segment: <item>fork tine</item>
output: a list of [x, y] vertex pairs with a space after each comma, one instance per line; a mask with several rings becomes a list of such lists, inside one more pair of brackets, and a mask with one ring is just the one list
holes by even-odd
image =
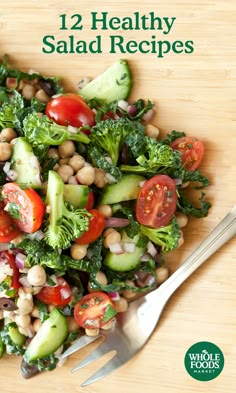
[[101, 335], [95, 336], [96, 337], [84, 335], [80, 337], [79, 337], [69, 348], [58, 357], [61, 359], [63, 359], [68, 356], [72, 354], [78, 350], [84, 347], [101, 337]]
[[101, 342], [98, 347], [94, 350], [78, 364], [71, 370], [71, 372], [75, 372], [87, 365], [98, 359], [107, 353], [112, 351], [113, 350], [109, 347], [108, 347], [106, 342]]
[[123, 362], [119, 359], [117, 355], [116, 355], [111, 359], [102, 367], [95, 373], [85, 381], [81, 384], [81, 387], [84, 387], [93, 383], [103, 378], [126, 362], [128, 360], [123, 361]]

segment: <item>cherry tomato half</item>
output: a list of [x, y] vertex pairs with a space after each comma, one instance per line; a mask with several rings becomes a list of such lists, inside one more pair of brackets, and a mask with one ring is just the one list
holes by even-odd
[[184, 167], [190, 171], [194, 171], [200, 164], [202, 160], [204, 153], [204, 145], [202, 141], [194, 137], [191, 137], [187, 136], [189, 137], [184, 137], [178, 138], [172, 142], [171, 143], [170, 145], [173, 150], [176, 150], [180, 152], [182, 161]]
[[12, 254], [7, 251], [2, 251], [0, 254], [1, 258], [0, 259], [0, 263], [1, 265], [1, 260], [5, 261], [10, 267], [11, 268], [13, 272], [11, 276], [11, 285], [10, 283], [11, 289], [17, 289], [21, 287], [21, 285], [19, 281], [20, 274], [15, 262], [15, 258]]
[[140, 191], [138, 197], [136, 207], [136, 215], [138, 222], [144, 225], [156, 228], [167, 225], [170, 221], [175, 213], [177, 202], [176, 184], [173, 179], [166, 175], [156, 175], [145, 182]]
[[[78, 128], [86, 126], [92, 127], [95, 123], [95, 114], [86, 103], [81, 96], [75, 93], [69, 93], [51, 99], [47, 104], [46, 109], [46, 115], [58, 124], [66, 126], [70, 125]], [[87, 134], [86, 130], [83, 131]]]
[[88, 244], [94, 242], [102, 233], [105, 226], [105, 216], [98, 211], [99, 210], [93, 209], [88, 212], [93, 215], [89, 219], [89, 227], [88, 231], [85, 232], [78, 238], [74, 241], [78, 244]]
[[14, 222], [21, 231], [28, 233], [32, 233], [38, 230], [42, 224], [43, 218], [45, 211], [45, 206], [42, 200], [35, 190], [31, 189], [21, 189], [17, 183], [11, 182], [13, 183], [6, 183], [2, 188], [3, 201], [6, 206], [7, 210], [12, 217]]
[[54, 286], [44, 286], [39, 293], [35, 295], [37, 299], [46, 304], [49, 304], [57, 306], [64, 306], [71, 302], [71, 290], [69, 285], [65, 280], [63, 277], [57, 277], [57, 284]]
[[2, 204], [1, 203], [0, 210], [0, 243], [8, 242], [12, 240], [18, 236], [20, 232], [21, 231], [17, 228], [12, 219], [7, 212], [3, 210], [4, 205]]
[[112, 301], [106, 293], [102, 292], [93, 292], [82, 297], [82, 298], [76, 305], [74, 311], [74, 317], [79, 326], [89, 329], [96, 329], [101, 327], [107, 323], [110, 318], [111, 319], [115, 314], [115, 312], [110, 314], [111, 317], [109, 318], [108, 313], [111, 309], [114, 310]]
[[89, 191], [87, 202], [85, 206], [85, 209], [90, 210], [93, 208], [95, 200], [93, 191]]

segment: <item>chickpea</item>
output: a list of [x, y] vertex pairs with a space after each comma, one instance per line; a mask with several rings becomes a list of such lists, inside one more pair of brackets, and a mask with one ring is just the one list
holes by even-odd
[[106, 204], [107, 205], [101, 205], [97, 206], [97, 210], [101, 211], [99, 212], [101, 213], [105, 216], [103, 217], [111, 217], [112, 215], [112, 209], [110, 205]]
[[95, 277], [99, 284], [103, 285], [107, 285], [108, 281], [106, 276], [102, 271], [98, 271], [96, 274], [96, 277]]
[[23, 86], [24, 88], [24, 83], [22, 79], [19, 84], [19, 86], [17, 80], [18, 79], [9, 77], [6, 80], [6, 87], [10, 89], [15, 89], [17, 88], [18, 90], [22, 90]]
[[121, 312], [125, 312], [126, 311], [128, 307], [128, 303], [126, 299], [124, 297], [120, 297], [120, 299], [116, 301], [114, 301], [114, 307], [117, 313]]
[[78, 324], [74, 318], [72, 317], [67, 317], [67, 320], [69, 332], [74, 332], [78, 330], [80, 328]]
[[31, 313], [33, 309], [33, 303], [32, 299], [30, 300], [26, 298], [23, 298], [19, 297], [17, 301], [17, 306], [19, 309], [17, 314], [24, 315]]
[[61, 158], [59, 161], [59, 166], [66, 165], [68, 164], [69, 160], [69, 158]]
[[75, 146], [73, 141], [69, 140], [66, 141], [65, 141], [60, 145], [59, 145], [58, 149], [60, 157], [63, 158], [72, 157], [75, 152]]
[[188, 216], [180, 212], [177, 212], [176, 215], [177, 222], [180, 228], [185, 227], [187, 225], [188, 221]]
[[10, 159], [12, 155], [12, 145], [11, 145], [7, 142], [0, 142], [0, 161], [6, 161]]
[[50, 158], [54, 158], [59, 159], [59, 155], [58, 150], [57, 148], [49, 148], [48, 152], [47, 153], [47, 157]]
[[73, 174], [73, 169], [68, 165], [64, 164], [60, 166], [59, 167], [57, 171], [58, 174], [62, 179], [64, 183], [67, 183], [69, 179]]
[[89, 166], [86, 166], [82, 168], [77, 172], [76, 177], [79, 182], [80, 183], [84, 185], [89, 185], [93, 184], [95, 176], [95, 172], [94, 168]]
[[121, 239], [121, 235], [118, 231], [114, 230], [111, 232], [107, 234], [109, 235], [106, 235], [103, 242], [104, 246], [104, 247], [109, 248], [111, 244], [120, 243]]
[[23, 87], [22, 92], [22, 94], [25, 99], [30, 100], [33, 98], [36, 92], [36, 88], [33, 85], [27, 84]]
[[157, 127], [151, 124], [148, 124], [146, 127], [145, 132], [146, 136], [150, 137], [151, 138], [157, 139], [159, 137], [160, 131]]
[[99, 188], [102, 188], [107, 184], [107, 180], [105, 176], [105, 172], [102, 169], [98, 168], [94, 168], [95, 172], [94, 184]]
[[89, 336], [93, 337], [98, 336], [99, 332], [99, 329], [85, 329], [85, 333], [88, 337]]
[[181, 247], [184, 243], [184, 240], [183, 233], [181, 230], [181, 236], [178, 241], [178, 245], [177, 248]]
[[85, 163], [85, 159], [80, 155], [78, 154], [74, 154], [76, 155], [72, 155], [74, 156], [70, 158], [68, 164], [72, 167], [75, 172], [77, 172], [83, 167]]
[[39, 311], [37, 307], [35, 306], [34, 306], [32, 311], [31, 314], [32, 317], [39, 318]]
[[0, 141], [9, 142], [13, 139], [17, 137], [17, 134], [13, 128], [3, 128], [0, 133]]
[[23, 328], [25, 328], [29, 326], [31, 321], [30, 315], [28, 314], [26, 315], [16, 315], [15, 318], [15, 323], [19, 326]]
[[[123, 294], [124, 298], [129, 299], [131, 299], [135, 297], [136, 295], [136, 293], [131, 289], [127, 289], [122, 291], [122, 296]], [[126, 280], [126, 284], [130, 286], [135, 287], [135, 286], [134, 282], [130, 280]]]
[[160, 267], [155, 270], [157, 283], [158, 284], [160, 285], [161, 284], [168, 278], [169, 274], [169, 272], [167, 268], [165, 267]]
[[71, 246], [70, 251], [72, 258], [76, 260], [77, 259], [79, 260], [84, 258], [87, 252], [87, 245], [80, 245], [75, 243]]
[[50, 98], [43, 89], [40, 89], [36, 92], [35, 97], [35, 98], [39, 100], [40, 102], [47, 103], [50, 99]]
[[42, 266], [38, 265], [33, 265], [29, 270], [27, 274], [27, 279], [29, 283], [33, 286], [43, 286], [46, 282], [46, 274], [45, 270]]
[[41, 320], [38, 318], [36, 319], [35, 319], [32, 326], [33, 326], [33, 330], [37, 333], [40, 328], [41, 328], [42, 324]]

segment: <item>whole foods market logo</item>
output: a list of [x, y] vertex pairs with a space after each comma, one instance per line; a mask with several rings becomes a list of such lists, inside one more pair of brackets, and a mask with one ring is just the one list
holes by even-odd
[[223, 369], [224, 365], [224, 357], [222, 352], [218, 346], [210, 342], [203, 341], [195, 344], [190, 347], [186, 353], [184, 361], [186, 369], [190, 376], [197, 380], [202, 381], [207, 381], [211, 380], [215, 378], [220, 374]]

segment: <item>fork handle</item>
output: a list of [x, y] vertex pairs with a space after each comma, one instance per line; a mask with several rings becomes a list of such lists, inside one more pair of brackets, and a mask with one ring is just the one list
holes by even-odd
[[236, 204], [232, 209], [202, 242], [193, 252], [181, 266], [169, 277], [160, 287], [146, 295], [147, 300], [155, 301], [155, 297], [159, 303], [160, 300], [160, 296], [162, 297], [163, 307], [169, 298], [182, 283], [200, 266], [213, 254], [236, 234]]

